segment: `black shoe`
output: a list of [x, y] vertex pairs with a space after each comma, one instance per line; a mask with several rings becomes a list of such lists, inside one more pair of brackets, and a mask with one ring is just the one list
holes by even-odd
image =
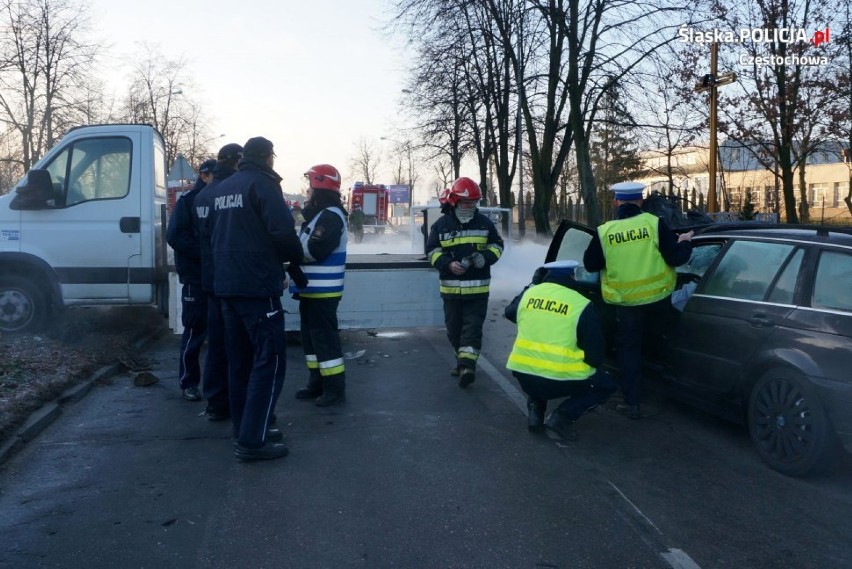
[[632, 405], [626, 404], [618, 404], [615, 410], [619, 413], [628, 417], [632, 419], [641, 419], [642, 417], [640, 406], [637, 404]]
[[336, 405], [345, 402], [345, 376], [342, 374], [338, 374], [323, 378], [322, 383], [322, 395], [315, 400], [315, 405], [319, 407], [326, 407]]
[[230, 418], [230, 412], [227, 410], [219, 410], [208, 408], [205, 412], [206, 417], [210, 421], [221, 421], [226, 420]]
[[467, 368], [462, 368], [459, 378], [458, 385], [463, 388], [466, 388], [475, 382], [475, 374], [474, 370]]
[[197, 387], [189, 387], [183, 390], [182, 395], [185, 400], [196, 402], [202, 400], [202, 396], [200, 392]]
[[544, 417], [546, 410], [547, 401], [542, 401], [530, 399], [528, 401], [528, 430], [531, 432], [541, 432], [544, 427]]
[[283, 440], [284, 436], [281, 430], [277, 428], [267, 428], [266, 435], [265, 439], [267, 443], [277, 443]]
[[284, 457], [288, 454], [288, 448], [282, 444], [266, 444], [262, 447], [254, 449], [245, 447], [237, 443], [234, 453], [237, 459], [244, 461], [272, 460]]
[[301, 400], [305, 400], [314, 399], [319, 397], [323, 394], [323, 390], [321, 386], [317, 388], [312, 389], [309, 384], [308, 386], [298, 389], [295, 394], [295, 398]]
[[558, 413], [554, 412], [547, 417], [544, 424], [546, 428], [554, 432], [566, 441], [575, 441], [578, 437], [577, 432], [573, 427], [573, 422], [565, 421]]
[[325, 390], [321, 396], [315, 401], [315, 405], [319, 407], [326, 407], [340, 404], [345, 402], [345, 390], [337, 390], [335, 391]]
[[449, 371], [450, 376], [457, 377], [460, 375], [460, 370], [458, 366], [457, 366], [453, 368]]

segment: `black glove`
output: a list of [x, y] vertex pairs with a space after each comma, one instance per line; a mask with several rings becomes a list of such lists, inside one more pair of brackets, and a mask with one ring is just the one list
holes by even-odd
[[295, 284], [299, 289], [303, 289], [307, 286], [309, 281], [305, 274], [302, 270], [300, 266], [296, 265], [290, 264], [286, 270], [288, 274]]
[[486, 263], [484, 256], [481, 253], [477, 252], [471, 255], [470, 258], [472, 263], [477, 269], [481, 269], [485, 267]]

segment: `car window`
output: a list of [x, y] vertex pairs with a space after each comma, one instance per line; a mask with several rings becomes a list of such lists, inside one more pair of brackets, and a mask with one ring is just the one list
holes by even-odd
[[763, 300], [776, 275], [791, 253], [794, 247], [788, 244], [745, 241], [737, 240], [732, 243], [705, 286], [703, 294], [749, 300]]
[[820, 256], [817, 268], [811, 305], [812, 307], [852, 311], [852, 296], [849, 292], [849, 286], [852, 281], [852, 255], [834, 251], [823, 251]]
[[54, 191], [58, 200], [67, 207], [90, 200], [121, 198], [127, 195], [129, 188], [131, 163], [130, 159], [132, 147], [131, 141], [125, 137], [87, 139], [75, 142], [53, 160], [47, 167], [54, 182]]
[[555, 260], [573, 260], [577, 261], [581, 264], [575, 271], [575, 280], [584, 283], [594, 283], [599, 281], [599, 272], [587, 272], [582, 266], [584, 253], [592, 238], [591, 234], [579, 229], [573, 228], [569, 228], [564, 234], [557, 253]]
[[689, 260], [686, 264], [676, 267], [675, 269], [677, 273], [693, 274], [701, 277], [717, 257], [722, 246], [722, 243], [713, 243], [701, 244], [695, 243], [691, 256]]
[[800, 248], [794, 254], [787, 263], [772, 290], [767, 300], [771, 302], [782, 304], [793, 304], [796, 284], [804, 254], [804, 250]]

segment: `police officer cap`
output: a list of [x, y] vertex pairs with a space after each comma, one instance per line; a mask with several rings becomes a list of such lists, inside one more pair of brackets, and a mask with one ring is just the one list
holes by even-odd
[[274, 155], [273, 147], [273, 143], [269, 140], [263, 137], [252, 137], [246, 143], [243, 149], [244, 155], [252, 155], [260, 157], [266, 157], [270, 155]]
[[219, 161], [228, 160], [239, 160], [242, 156], [243, 152], [243, 148], [241, 145], [234, 143], [229, 143], [222, 147], [219, 151], [217, 157]]
[[213, 159], [209, 159], [204, 161], [199, 168], [199, 174], [212, 174], [217, 164], [217, 160]]
[[622, 182], [611, 185], [611, 188], [615, 195], [615, 199], [621, 201], [630, 201], [643, 199], [643, 190], [646, 188], [644, 184], [636, 182]]
[[574, 260], [560, 260], [547, 263], [543, 265], [543, 268], [547, 269], [549, 275], [568, 275], [573, 276], [575, 268], [581, 264]]

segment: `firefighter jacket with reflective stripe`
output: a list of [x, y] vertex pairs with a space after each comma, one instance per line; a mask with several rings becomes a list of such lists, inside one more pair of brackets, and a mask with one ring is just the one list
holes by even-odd
[[648, 304], [664, 298], [671, 294], [676, 284], [676, 275], [674, 269], [667, 264], [660, 252], [658, 227], [659, 219], [652, 214], [642, 213], [632, 217], [607, 222], [598, 228], [599, 237], [607, 265], [601, 274], [601, 284], [603, 299], [610, 304], [628, 306]]
[[573, 290], [550, 281], [528, 288], [521, 298], [517, 311], [518, 333], [507, 363], [507, 369], [555, 380], [585, 380], [597, 371], [585, 362], [585, 353], [578, 345], [578, 324], [582, 313], [590, 301]]
[[[462, 224], [456, 217], [453, 209], [434, 222], [426, 244], [427, 257], [432, 265], [439, 270], [440, 290], [441, 296], [454, 298], [488, 294], [490, 283], [490, 266], [498, 261], [502, 255], [504, 243], [492, 221], [478, 211], [468, 223]], [[461, 275], [454, 275], [448, 267], [454, 261], [470, 263], [466, 272]], [[475, 268], [469, 257], [475, 253], [481, 253], [485, 260], [485, 267]]]
[[[302, 244], [304, 258], [301, 267], [308, 280], [308, 285], [300, 290], [291, 279], [289, 287], [290, 293], [298, 293], [300, 297], [309, 298], [341, 298], [343, 293], [347, 243], [346, 218], [342, 210], [336, 207], [331, 207], [323, 209], [308, 222], [303, 223], [299, 236]], [[326, 222], [323, 218], [330, 215], [336, 215], [342, 224], [339, 241], [329, 255], [321, 259], [314, 258], [310, 250], [309, 244], [322, 239], [338, 239], [337, 231], [329, 231], [321, 221]]]

